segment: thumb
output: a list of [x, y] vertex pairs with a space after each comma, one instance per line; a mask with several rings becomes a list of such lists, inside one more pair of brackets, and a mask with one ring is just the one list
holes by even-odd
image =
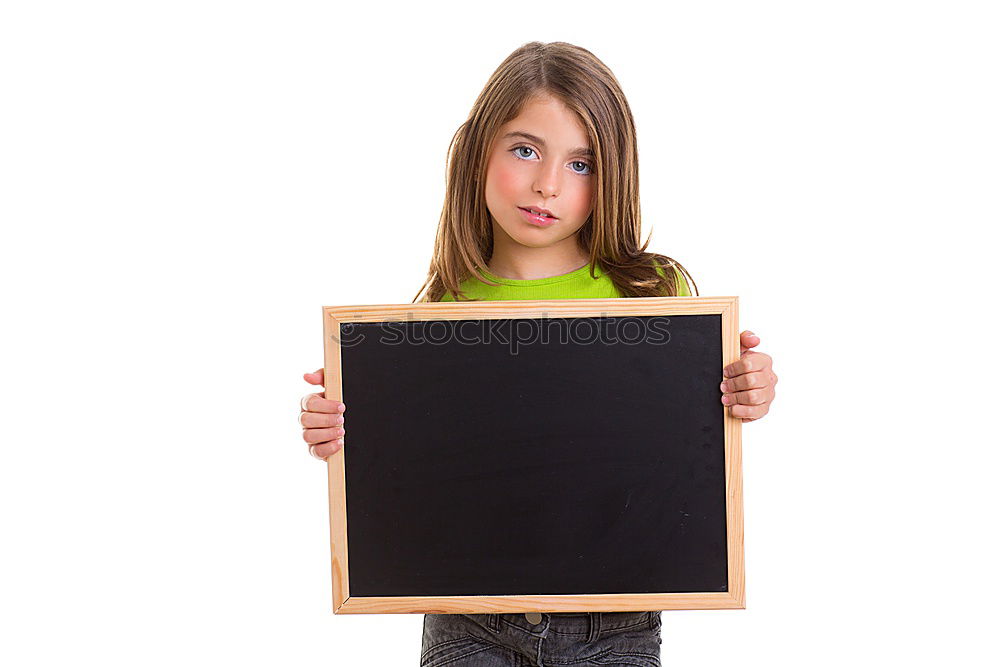
[[749, 348], [754, 347], [760, 343], [760, 338], [750, 331], [745, 331], [741, 333], [740, 338], [741, 355], [745, 353]]
[[325, 369], [321, 368], [316, 371], [311, 373], [306, 373], [302, 376], [308, 383], [315, 385], [322, 385], [324, 382], [324, 370]]

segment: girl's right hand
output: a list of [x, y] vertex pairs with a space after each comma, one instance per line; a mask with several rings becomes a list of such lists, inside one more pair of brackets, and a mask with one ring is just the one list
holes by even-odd
[[[343, 413], [347, 406], [342, 402], [323, 398], [320, 393], [309, 393], [300, 400], [301, 413], [299, 418], [300, 424], [303, 428], [302, 437], [308, 443], [310, 452], [314, 457], [323, 460], [339, 451], [343, 447], [344, 423]], [[310, 384], [323, 386], [325, 369], [321, 368], [312, 373], [305, 373], [303, 377]]]

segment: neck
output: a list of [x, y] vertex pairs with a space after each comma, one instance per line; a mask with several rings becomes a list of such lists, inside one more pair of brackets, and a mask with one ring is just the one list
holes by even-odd
[[524, 246], [516, 243], [511, 239], [506, 239], [504, 243], [495, 233], [493, 253], [486, 267], [493, 275], [503, 278], [517, 280], [536, 280], [566, 274], [589, 264], [589, 257], [578, 246], [575, 235], [553, 246], [540, 248]]

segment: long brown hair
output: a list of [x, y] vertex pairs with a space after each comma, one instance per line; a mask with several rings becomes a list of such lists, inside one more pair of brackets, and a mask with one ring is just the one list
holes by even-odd
[[[438, 301], [449, 291], [456, 300], [466, 300], [459, 283], [485, 269], [493, 250], [493, 226], [483, 193], [485, 172], [492, 144], [500, 128], [519, 114], [526, 102], [543, 93], [559, 99], [579, 116], [595, 154], [596, 193], [593, 213], [576, 234], [581, 249], [589, 255], [591, 265], [599, 265], [624, 297], [675, 296], [679, 290], [673, 266], [695, 294], [698, 288], [685, 268], [667, 255], [646, 252], [649, 238], [640, 246], [641, 219], [640, 215], [636, 132], [632, 113], [618, 82], [611, 70], [587, 49], [564, 42], [531, 42], [520, 46], [503, 61], [489, 79], [474, 104], [466, 121], [459, 126], [448, 148], [445, 201], [439, 221], [429, 274], [413, 301]], [[488, 284], [495, 284], [483, 275], [478, 278]]]

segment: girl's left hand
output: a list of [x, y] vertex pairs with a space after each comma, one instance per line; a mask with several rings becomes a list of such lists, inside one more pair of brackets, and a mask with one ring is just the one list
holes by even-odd
[[731, 414], [745, 422], [757, 420], [767, 414], [769, 407], [775, 396], [774, 388], [778, 378], [772, 369], [772, 359], [768, 354], [747, 350], [759, 344], [759, 337], [749, 331], [743, 331], [740, 337], [741, 347], [741, 356], [739, 360], [725, 367], [723, 373], [726, 379], [720, 384], [720, 390], [724, 392], [721, 399], [723, 404], [731, 406]]

